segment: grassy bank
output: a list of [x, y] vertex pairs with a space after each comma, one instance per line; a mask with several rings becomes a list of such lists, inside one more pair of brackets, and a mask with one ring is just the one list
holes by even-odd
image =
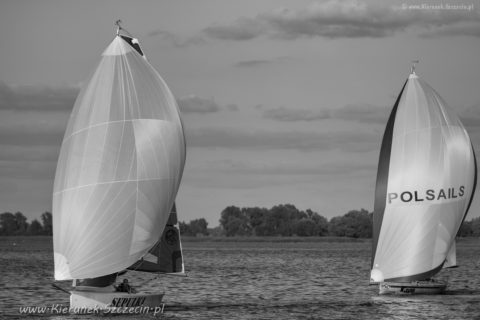
[[[278, 243], [287, 242], [291, 243], [302, 242], [325, 243], [358, 242], [370, 242], [371, 238], [360, 238], [338, 237], [331, 236], [319, 237], [307, 237], [293, 236], [289, 237], [275, 236], [236, 236], [232, 237], [220, 236], [203, 236], [199, 237], [191, 236], [182, 236], [181, 238], [182, 242], [200, 243], [203, 242], [271, 242]], [[31, 246], [36, 247], [45, 247], [46, 244], [51, 244], [53, 245], [51, 236], [0, 236], [0, 248], [3, 247], [20, 246], [25, 243], [27, 243]], [[472, 237], [456, 238], [457, 243], [472, 244], [480, 242], [480, 238]]]
[[236, 236], [232, 237], [220, 236], [215, 237], [211, 236], [198, 237], [190, 236], [182, 236], [182, 242], [328, 242], [368, 242], [372, 239], [359, 238], [337, 237], [328, 236], [322, 237], [305, 237], [293, 236], [289, 237], [275, 236]]

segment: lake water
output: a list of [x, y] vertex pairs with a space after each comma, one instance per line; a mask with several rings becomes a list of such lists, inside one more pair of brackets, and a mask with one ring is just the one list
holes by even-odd
[[[153, 317], [153, 313], [131, 316], [94, 316], [99, 319], [314, 319], [480, 319], [480, 240], [461, 240], [457, 246], [457, 260], [459, 268], [442, 271], [438, 278], [450, 281], [445, 295], [389, 297], [378, 296], [378, 286], [368, 286], [371, 241], [349, 242], [184, 242], [184, 256], [188, 277], [157, 277], [147, 274], [131, 272], [127, 274], [130, 282], [149, 291], [161, 287], [166, 291], [164, 313]], [[87, 319], [93, 317], [53, 313], [51, 306], [68, 306], [68, 294], [52, 288], [53, 276], [53, 259], [51, 238], [41, 237], [0, 237], [0, 266], [2, 278], [0, 282], [0, 317], [8, 319], [38, 318], [45, 319]], [[24, 315], [19, 313], [20, 308], [27, 306], [49, 307], [46, 314]], [[68, 288], [69, 282], [60, 282], [61, 286]]]

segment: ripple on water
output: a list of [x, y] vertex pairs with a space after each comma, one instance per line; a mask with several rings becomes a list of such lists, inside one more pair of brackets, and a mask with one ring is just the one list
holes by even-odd
[[[456, 269], [443, 271], [440, 276], [449, 280], [449, 287], [445, 295], [429, 296], [386, 297], [377, 295], [378, 287], [368, 285], [371, 242], [311, 243], [298, 242], [294, 243], [240, 242], [236, 243], [208, 242], [200, 243], [184, 242], [184, 254], [188, 277], [161, 277], [132, 271], [126, 275], [132, 283], [148, 291], [165, 290], [165, 312], [161, 317], [167, 319], [344, 319], [475, 319], [480, 313], [480, 278], [477, 273], [478, 267], [479, 246], [460, 242], [457, 247], [458, 261], [461, 267]], [[18, 239], [15, 246], [4, 241], [0, 242], [0, 262], [3, 278], [8, 280], [0, 284], [0, 303], [3, 307], [3, 315], [13, 319], [19, 317], [18, 310], [20, 306], [61, 304], [68, 305], [68, 295], [51, 287], [53, 276], [53, 260], [51, 240]], [[40, 317], [51, 319], [86, 319], [73, 315], [49, 315]], [[148, 319], [154, 316], [149, 314], [134, 317]], [[124, 316], [114, 316], [116, 320], [132, 318]], [[69, 283], [64, 281], [61, 286], [68, 287]]]

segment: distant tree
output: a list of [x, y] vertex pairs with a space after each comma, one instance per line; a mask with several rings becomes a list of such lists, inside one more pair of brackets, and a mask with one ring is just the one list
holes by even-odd
[[184, 222], [180, 221], [179, 224], [179, 230], [181, 235], [186, 235], [190, 236], [193, 235], [192, 231], [190, 229], [190, 225]]
[[265, 220], [268, 214], [268, 209], [264, 208], [255, 207], [251, 208], [244, 208], [242, 209], [244, 212], [246, 216], [248, 223], [248, 227], [251, 231], [251, 234], [259, 236], [263, 235], [263, 231], [262, 226], [265, 222]]
[[316, 231], [316, 225], [314, 221], [312, 219], [308, 218], [302, 218], [295, 223], [294, 228], [294, 233], [299, 236], [311, 236], [315, 235]]
[[212, 228], [208, 228], [208, 232], [209, 236], [218, 237], [224, 235], [224, 231], [222, 227], [220, 226], [219, 226]]
[[249, 226], [247, 217], [245, 211], [235, 206], [229, 206], [222, 211], [220, 220], [220, 224], [225, 231], [225, 235], [228, 236], [242, 235], [247, 235], [251, 234]]
[[329, 234], [336, 236], [343, 236], [357, 238], [368, 238], [372, 236], [372, 214], [366, 210], [362, 209], [360, 211], [354, 210], [350, 211], [343, 216], [339, 217], [335, 217], [330, 220], [329, 227]]
[[459, 237], [471, 237], [473, 233], [472, 225], [472, 221], [464, 221], [460, 227], [460, 228], [457, 235]]
[[223, 210], [221, 215], [220, 224], [226, 236], [243, 235], [270, 236], [290, 236], [294, 234], [305, 236], [320, 236], [328, 234], [328, 223], [327, 219], [309, 209], [305, 212], [301, 211], [291, 204], [283, 204], [274, 206], [270, 209], [256, 207], [250, 208], [240, 208], [233, 206], [228, 207]]
[[272, 234], [268, 235], [274, 235], [291, 236], [293, 233], [293, 227], [296, 221], [306, 217], [306, 215], [304, 212], [300, 212], [296, 207], [290, 204], [283, 205], [279, 205], [275, 206], [270, 209], [270, 213], [267, 220], [272, 227]]
[[310, 209], [306, 209], [306, 213], [309, 219], [313, 220], [316, 226], [314, 234], [316, 236], [324, 236], [328, 234], [328, 220], [324, 217], [315, 212], [314, 212]]
[[0, 215], [0, 234], [3, 235], [14, 235], [16, 231], [17, 227], [15, 215], [9, 212], [5, 212], [1, 214]]
[[15, 218], [15, 226], [16, 224], [15, 230], [15, 234], [18, 235], [23, 235], [27, 233], [28, 225], [27, 218], [20, 212], [16, 212], [14, 216]]
[[225, 235], [228, 236], [242, 236], [249, 235], [249, 231], [248, 233], [246, 226], [245, 228], [245, 221], [241, 219], [235, 217], [231, 217], [225, 225], [223, 225], [225, 231]]
[[43, 233], [43, 228], [40, 222], [36, 219], [34, 219], [30, 224], [27, 231], [27, 234], [32, 235], [39, 235]]
[[203, 218], [199, 218], [201, 219], [197, 219], [190, 221], [189, 225], [190, 231], [195, 236], [199, 234], [208, 235], [208, 229], [207, 231], [208, 222]]
[[346, 236], [347, 231], [347, 227], [342, 216], [338, 216], [330, 219], [328, 226], [328, 231], [330, 235], [335, 236], [343, 237]]
[[9, 212], [5, 212], [0, 215], [0, 235], [22, 235], [27, 234], [27, 229], [28, 231], [29, 225], [27, 219], [21, 212], [17, 212], [13, 214]]
[[41, 216], [42, 223], [43, 227], [43, 234], [48, 235], [52, 235], [52, 214], [49, 212], [44, 212]]
[[203, 218], [199, 218], [201, 219], [196, 219], [189, 222], [190, 223], [183, 222], [179, 222], [179, 227], [181, 235], [192, 236], [196, 236], [200, 234], [207, 235], [208, 235], [208, 222]]
[[480, 217], [478, 217], [470, 220], [472, 231], [472, 236], [475, 237], [480, 237]]

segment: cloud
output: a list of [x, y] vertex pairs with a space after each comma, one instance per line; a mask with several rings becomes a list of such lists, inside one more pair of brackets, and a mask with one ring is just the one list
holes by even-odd
[[[14, 129], [10, 129], [4, 128], [0, 129], [0, 148], [3, 148], [5, 146], [35, 146], [39, 145], [46, 146], [60, 145], [62, 141], [66, 125], [66, 120], [61, 122], [65, 125], [56, 127], [52, 126], [48, 129], [42, 128], [35, 129], [33, 127], [27, 131], [22, 131], [18, 128]], [[3, 150], [0, 151], [0, 158], [4, 157], [3, 156]]]
[[189, 96], [178, 98], [177, 102], [182, 113], [200, 113], [202, 114], [207, 113], [212, 113], [217, 112], [221, 110], [220, 106], [211, 98], [204, 98], [194, 95], [189, 95]]
[[477, 155], [477, 159], [479, 158], [480, 150], [480, 104], [477, 104], [463, 110], [460, 114], [460, 118], [465, 127], [469, 134], [471, 140], [476, 150]]
[[250, 40], [257, 37], [261, 34], [265, 32], [264, 26], [262, 21], [258, 19], [246, 18], [240, 18], [233, 23], [229, 25], [216, 25], [210, 26], [204, 29], [203, 32], [208, 37], [217, 39], [226, 40], [234, 40], [239, 41]]
[[234, 111], [238, 111], [239, 109], [238, 105], [234, 104], [229, 104], [225, 106], [225, 108], [226, 110], [234, 112]]
[[53, 146], [60, 145], [65, 130], [69, 115], [74, 103], [75, 97], [78, 92], [78, 88], [66, 87], [60, 87], [54, 88], [42, 86], [9, 86], [2, 83], [0, 87], [0, 159], [4, 159], [7, 150], [6, 146]]
[[254, 67], [272, 64], [274, 63], [288, 61], [286, 60], [291, 60], [292, 58], [288, 56], [282, 56], [278, 57], [269, 59], [257, 59], [240, 61], [234, 64], [235, 67], [246, 68]]
[[187, 47], [193, 45], [202, 45], [207, 42], [203, 36], [199, 35], [183, 39], [179, 36], [171, 32], [164, 30], [160, 29], [156, 29], [149, 32], [147, 36], [156, 38], [160, 38], [162, 43], [167, 43], [180, 48]]
[[462, 122], [467, 129], [474, 130], [480, 130], [480, 104], [478, 104], [467, 108], [460, 113], [460, 118]]
[[245, 61], [240, 61], [234, 64], [235, 67], [254, 67], [269, 64], [273, 62], [270, 60], [247, 60]]
[[439, 37], [456, 36], [467, 36], [480, 38], [480, 23], [460, 23], [456, 25], [449, 25], [440, 27], [434, 30], [425, 32], [420, 34], [420, 36], [427, 38]]
[[75, 99], [79, 92], [79, 88], [71, 87], [58, 87], [36, 86], [10, 86], [0, 82], [0, 110], [33, 111], [66, 111], [70, 112], [73, 106]]
[[226, 128], [219, 127], [215, 128], [203, 128], [191, 130], [186, 132], [187, 138], [187, 147], [202, 147], [225, 148], [235, 149], [239, 148], [262, 149], [292, 149], [304, 151], [317, 150], [340, 150], [354, 152], [365, 152], [377, 149], [380, 142], [381, 136], [372, 132], [350, 132], [346, 131], [325, 133], [310, 131], [277, 131], [257, 130], [249, 131], [232, 128]]
[[182, 113], [194, 113], [205, 114], [218, 112], [223, 110], [234, 111], [238, 111], [239, 109], [238, 105], [234, 104], [229, 104], [222, 107], [215, 102], [213, 98], [205, 98], [194, 95], [191, 95], [183, 97], [177, 99], [177, 102]]
[[281, 107], [266, 110], [262, 113], [264, 118], [285, 122], [308, 121], [318, 121], [328, 119], [337, 119], [349, 121], [354, 121], [364, 123], [376, 123], [385, 124], [388, 118], [390, 108], [374, 106], [369, 104], [352, 104], [336, 109], [323, 109], [317, 110], [301, 109], [297, 109]]
[[[62, 140], [70, 112], [73, 106], [75, 98], [78, 93], [78, 88], [70, 87], [22, 86], [10, 86], [0, 82], [0, 176], [3, 180], [0, 184], [0, 201], [6, 206], [4, 209], [22, 210], [28, 214], [34, 214], [36, 210], [49, 210], [51, 203], [51, 193], [56, 164]], [[28, 194], [28, 202], [24, 199]]]
[[219, 159], [211, 160], [205, 163], [202, 172], [207, 171], [214, 171], [224, 173], [235, 173], [261, 175], [298, 175], [302, 176], [321, 175], [331, 176], [344, 175], [352, 175], [353, 173], [370, 172], [375, 172], [377, 168], [377, 163], [360, 163], [357, 158], [345, 157], [334, 162], [316, 163], [299, 163], [295, 161], [282, 162], [262, 161], [255, 159]]
[[[415, 28], [425, 30], [422, 35], [436, 36], [441, 35], [455, 35], [478, 36], [478, 28], [480, 24], [480, 16], [477, 10], [428, 10], [416, 9], [405, 5], [399, 6], [384, 4], [368, 4], [357, 0], [333, 1], [314, 3], [305, 9], [295, 10], [283, 8], [267, 13], [263, 13], [251, 18], [240, 18], [228, 24], [210, 26], [202, 31], [206, 36], [213, 39], [241, 41], [249, 40], [263, 36], [284, 39], [295, 39], [303, 37], [346, 38], [379, 38], [391, 36], [396, 33]], [[466, 22], [470, 23], [470, 27], [458, 27]]]
[[52, 161], [56, 162], [57, 161], [60, 149], [60, 143], [57, 145], [26, 145], [22, 144], [14, 145], [1, 145], [0, 161]]
[[329, 110], [320, 110], [296, 109], [291, 109], [283, 107], [278, 108], [270, 109], [263, 111], [263, 117], [269, 119], [280, 121], [288, 122], [303, 121], [314, 121], [328, 119], [331, 117]]
[[13, 161], [0, 161], [0, 171], [2, 178], [29, 179], [53, 179], [55, 174], [56, 165], [56, 161], [30, 161], [17, 160]]
[[389, 115], [391, 111], [391, 107], [381, 107], [368, 104], [350, 104], [338, 109], [332, 110], [331, 113], [333, 118], [364, 123], [373, 123], [386, 124]]

